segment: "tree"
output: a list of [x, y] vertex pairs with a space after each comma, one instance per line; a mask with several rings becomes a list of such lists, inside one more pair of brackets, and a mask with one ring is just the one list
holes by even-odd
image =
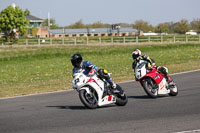
[[175, 23], [173, 22], [166, 22], [166, 24], [167, 24], [169, 29], [169, 33], [175, 33]]
[[170, 32], [169, 25], [168, 23], [161, 23], [157, 25], [155, 29], [155, 32], [160, 33], [169, 33]]
[[90, 26], [88, 27], [95, 28], [106, 28], [105, 25], [106, 24], [104, 24], [100, 21], [98, 21], [94, 23]]
[[191, 23], [190, 21], [191, 28], [199, 33], [200, 33], [200, 19], [194, 19]]
[[31, 30], [31, 35], [35, 36], [36, 37], [38, 30], [38, 28], [34, 27], [32, 27]]
[[78, 20], [80, 21], [75, 22], [75, 23], [68, 26], [68, 28], [86, 28], [88, 27], [84, 25], [82, 21], [82, 19]]
[[25, 17], [26, 16], [30, 15], [30, 12], [27, 8], [24, 13], [25, 13]]
[[73, 28], [71, 29], [78, 28], [88, 28], [86, 29], [91, 28], [107, 28], [111, 26], [110, 24], [104, 24], [100, 21], [95, 22], [91, 24], [83, 24], [82, 19], [78, 20], [80, 21], [75, 22], [75, 23], [68, 26], [63, 27], [66, 28]]
[[189, 27], [188, 20], [184, 19], [183, 19], [180, 21], [175, 23], [174, 30], [176, 33], [185, 34], [185, 31], [186, 33], [189, 29]]
[[8, 7], [0, 12], [0, 29], [5, 35], [5, 40], [12, 43], [16, 41], [16, 34], [23, 36], [24, 33], [26, 32], [29, 22], [25, 17], [25, 12], [18, 7], [12, 6], [8, 6]]
[[133, 24], [133, 28], [134, 28], [138, 30], [142, 30], [144, 32], [148, 32], [150, 31], [154, 32], [154, 30], [155, 30], [153, 26], [147, 22], [142, 20], [138, 20], [134, 22], [136, 23]]
[[[57, 24], [56, 23], [55, 19], [51, 18], [50, 21], [50, 28], [53, 29], [58, 29], [59, 28]], [[43, 23], [41, 24], [44, 26], [49, 26], [48, 23], [48, 19], [45, 19]]]

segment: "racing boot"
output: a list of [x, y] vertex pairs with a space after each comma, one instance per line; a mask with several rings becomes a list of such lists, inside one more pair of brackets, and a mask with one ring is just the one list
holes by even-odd
[[168, 73], [166, 76], [166, 79], [168, 83], [169, 87], [175, 85], [175, 82], [174, 84], [173, 80], [169, 75]]
[[117, 89], [117, 85], [113, 82], [111, 78], [110, 78], [108, 82], [109, 83], [111, 87], [111, 91], [114, 93], [119, 93], [121, 92]]
[[111, 86], [111, 89], [113, 90], [111, 90], [114, 94], [118, 94], [118, 96], [123, 97], [125, 95], [123, 90], [120, 88], [120, 90], [118, 89], [116, 84], [112, 81], [113, 82], [109, 82]]

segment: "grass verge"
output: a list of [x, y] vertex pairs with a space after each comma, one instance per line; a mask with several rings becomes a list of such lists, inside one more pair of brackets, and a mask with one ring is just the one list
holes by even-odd
[[82, 53], [84, 60], [89, 60], [100, 68], [104, 68], [113, 73], [112, 76], [115, 82], [130, 80], [134, 80], [134, 75], [133, 71], [131, 67], [132, 63], [131, 53], [133, 49], [139, 48], [142, 52], [142, 54], [146, 54], [155, 60], [157, 65], [164, 66], [168, 67], [170, 73], [173, 73], [191, 70], [200, 69], [200, 44], [167, 44], [163, 45], [139, 45], [97, 46], [74, 46], [51, 48], [39, 48], [35, 47], [31, 48], [4, 48], [0, 49], [0, 97], [9, 97], [30, 94], [35, 94], [44, 92], [48, 92], [60, 90], [71, 89], [72, 87], [72, 66], [70, 60], [71, 55], [74, 53]]

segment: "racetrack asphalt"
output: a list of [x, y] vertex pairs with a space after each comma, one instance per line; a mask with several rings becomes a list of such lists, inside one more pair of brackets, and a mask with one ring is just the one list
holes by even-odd
[[200, 70], [187, 73], [177, 74], [172, 76], [179, 89], [179, 94], [175, 97], [170, 97], [170, 96], [153, 99], [148, 97], [138, 82], [132, 81], [120, 84], [127, 94], [129, 100], [126, 106], [122, 107], [111, 105], [104, 107], [102, 107], [92, 110], [85, 108], [81, 102], [76, 91], [66, 91], [46, 94], [21, 97], [4, 99], [0, 99], [0, 133], [170, 133], [195, 130], [200, 129]]

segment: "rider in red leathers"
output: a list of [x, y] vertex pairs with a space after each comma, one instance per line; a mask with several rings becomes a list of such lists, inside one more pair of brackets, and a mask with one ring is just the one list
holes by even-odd
[[151, 68], [155, 68], [153, 67], [157, 68], [157, 69], [166, 79], [169, 85], [172, 85], [173, 83], [172, 81], [174, 80], [169, 76], [168, 71], [169, 70], [165, 67], [157, 66], [155, 66], [155, 61], [152, 59], [147, 55], [141, 55], [141, 51], [139, 49], [135, 49], [132, 53], [132, 57], [134, 61], [132, 65], [132, 68], [135, 69], [136, 65], [139, 60], [144, 60], [148, 62], [148, 66], [147, 67]]

